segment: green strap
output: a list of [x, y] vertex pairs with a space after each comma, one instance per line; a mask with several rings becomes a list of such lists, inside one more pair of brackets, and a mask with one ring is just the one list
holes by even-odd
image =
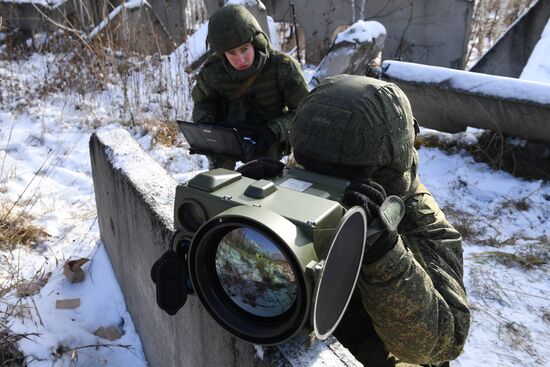
[[262, 70], [260, 69], [255, 73], [243, 82], [243, 84], [236, 90], [234, 92], [229, 98], [229, 100], [235, 100], [242, 96], [254, 82], [255, 82]]

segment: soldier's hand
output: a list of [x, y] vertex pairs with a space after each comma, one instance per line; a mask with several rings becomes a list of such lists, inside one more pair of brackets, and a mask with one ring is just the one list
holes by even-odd
[[261, 158], [249, 162], [242, 166], [237, 169], [237, 172], [240, 172], [243, 176], [258, 180], [264, 178], [271, 178], [276, 176], [282, 172], [285, 165], [279, 161], [269, 158]]
[[370, 223], [379, 216], [379, 210], [387, 195], [384, 188], [376, 182], [369, 180], [354, 180], [346, 188], [344, 194], [344, 203], [349, 206], [357, 205], [363, 207], [366, 213], [368, 223]]
[[382, 233], [374, 238], [367, 237], [364, 259], [364, 263], [372, 263], [378, 260], [394, 247], [397, 241], [398, 237], [396, 226], [388, 226], [384, 225], [385, 221], [380, 218], [380, 208], [387, 199], [387, 195], [383, 187], [374, 181], [368, 180], [356, 180], [349, 184], [344, 193], [344, 204], [351, 206], [355, 205], [360, 206], [366, 211], [368, 227], [370, 229], [374, 226], [378, 226]]
[[276, 139], [275, 135], [270, 128], [264, 126], [260, 126], [257, 131], [256, 138], [255, 157], [260, 157], [264, 156], [268, 151], [271, 146], [275, 143]]

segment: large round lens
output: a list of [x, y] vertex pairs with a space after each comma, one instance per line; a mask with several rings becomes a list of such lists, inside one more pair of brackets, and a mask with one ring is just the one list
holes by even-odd
[[233, 302], [244, 310], [254, 315], [264, 317], [274, 317], [282, 314], [291, 308], [297, 297], [297, 280], [289, 262], [281, 251], [271, 240], [261, 233], [249, 227], [239, 227], [227, 233], [221, 240], [216, 252], [215, 266], [221, 286]]

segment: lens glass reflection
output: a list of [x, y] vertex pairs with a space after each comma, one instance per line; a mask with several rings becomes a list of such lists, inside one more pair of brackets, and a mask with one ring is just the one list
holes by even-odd
[[291, 308], [296, 299], [297, 285], [295, 275], [288, 260], [275, 244], [263, 234], [249, 227], [240, 227], [227, 233], [221, 240], [216, 253], [216, 270], [221, 285], [232, 301], [244, 310], [256, 316], [271, 317], [280, 315]]

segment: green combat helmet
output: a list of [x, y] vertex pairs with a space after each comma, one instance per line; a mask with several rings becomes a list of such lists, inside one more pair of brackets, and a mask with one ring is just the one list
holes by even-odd
[[221, 56], [227, 51], [240, 46], [251, 41], [255, 48], [259, 50], [266, 51], [270, 45], [266, 34], [264, 33], [255, 17], [244, 7], [240, 5], [227, 5], [216, 10], [210, 17], [208, 28], [208, 35], [207, 40], [217, 55]]
[[407, 192], [416, 176], [417, 154], [414, 148], [415, 124], [410, 104], [404, 92], [394, 84], [367, 77], [348, 75], [337, 75], [327, 79], [309, 94], [302, 104], [295, 119], [291, 139], [296, 160], [307, 169], [330, 175], [342, 176], [350, 179], [371, 178], [384, 186], [388, 194], [402, 195]]

